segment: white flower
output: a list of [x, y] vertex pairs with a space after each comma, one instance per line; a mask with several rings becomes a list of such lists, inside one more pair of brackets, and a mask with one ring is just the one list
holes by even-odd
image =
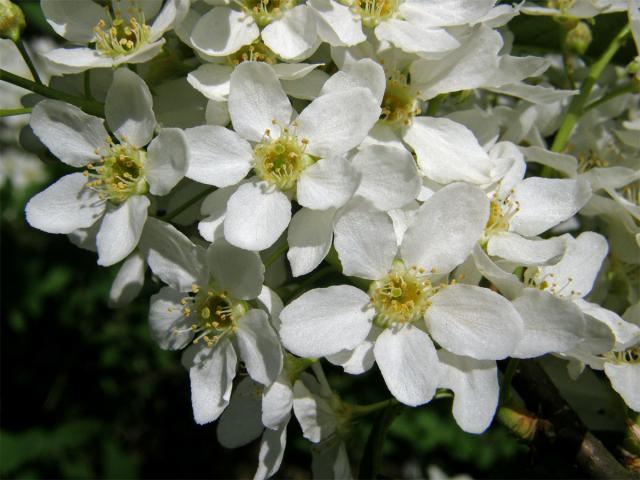
[[[373, 280], [367, 293], [353, 287], [344, 285], [309, 291], [284, 308], [280, 317], [282, 322], [281, 337], [286, 348], [296, 355], [316, 357], [332, 355], [355, 349], [363, 343], [375, 325], [381, 331], [374, 342], [368, 341], [390, 392], [403, 403], [414, 406], [430, 401], [442, 377], [437, 351], [431, 338], [448, 352], [469, 357], [474, 369], [494, 368], [495, 364], [473, 364], [478, 360], [492, 360], [504, 358], [513, 352], [522, 334], [522, 319], [507, 300], [488, 289], [442, 282], [443, 277], [466, 259], [480, 236], [488, 217], [488, 201], [481, 190], [462, 184], [452, 184], [435, 193], [417, 212], [415, 221], [406, 232], [399, 250], [400, 258], [394, 261], [398, 250], [391, 220], [385, 213], [358, 209], [342, 216], [336, 225], [335, 246], [342, 262], [344, 274]], [[492, 416], [495, 406], [487, 404], [488, 409]], [[452, 361], [453, 369], [458, 361]]]
[[[200, 54], [206, 58], [232, 56], [240, 59], [244, 55], [250, 56], [253, 51], [257, 55], [269, 52], [289, 61], [299, 61], [310, 56], [320, 45], [316, 30], [316, 19], [313, 11], [305, 4], [298, 5], [293, 0], [280, 0], [276, 1], [260, 0], [256, 2], [249, 1], [239, 2], [241, 10], [233, 9], [226, 6], [217, 6], [203, 15], [195, 22], [188, 40], [190, 45]], [[259, 60], [258, 56], [248, 60]]]
[[[58, 48], [46, 54], [46, 58], [60, 69], [68, 73], [80, 72], [92, 68], [107, 68], [129, 63], [145, 63], [160, 53], [165, 42], [162, 35], [185, 17], [189, 6], [189, 0], [167, 0], [162, 9], [162, 0], [111, 0], [109, 7], [104, 8], [91, 0], [42, 0], [41, 5], [47, 21], [59, 35], [72, 42], [80, 45], [95, 44], [95, 49], [86, 47]], [[154, 18], [153, 24], [147, 24]]]
[[[154, 229], [149, 232], [142, 245], [152, 272], [170, 285], [152, 297], [149, 319], [152, 336], [162, 348], [174, 350], [193, 344], [184, 351], [183, 363], [190, 373], [192, 403], [195, 421], [200, 424], [208, 423], [217, 419], [228, 405], [239, 354], [253, 380], [265, 386], [272, 385], [282, 369], [282, 352], [276, 333], [269, 321], [269, 315], [265, 310], [251, 306], [250, 301], [270, 295], [263, 287], [264, 267], [257, 253], [241, 250], [222, 241], [210, 246], [206, 252], [195, 246], [173, 227], [156, 220], [149, 224]], [[154, 233], [163, 228], [165, 239], [156, 240]], [[184, 286], [191, 277], [195, 279], [189, 291]]]
[[26, 208], [27, 221], [36, 228], [51, 233], [69, 233], [90, 227], [100, 221], [97, 239], [98, 264], [107, 266], [117, 263], [129, 255], [137, 245], [145, 222], [150, 201], [147, 194], [166, 195], [180, 180], [187, 170], [188, 152], [185, 136], [181, 130], [172, 128], [160, 129], [154, 139], [156, 126], [151, 95], [147, 86], [137, 75], [126, 69], [120, 69], [115, 72], [113, 83], [108, 91], [105, 109], [107, 121], [118, 143], [111, 138], [104, 126], [104, 120], [86, 114], [76, 107], [56, 100], [44, 100], [34, 107], [30, 124], [34, 132], [53, 154], [66, 164], [75, 167], [86, 167], [85, 172], [66, 175], [44, 191], [32, 198]]
[[224, 223], [224, 234], [227, 240], [238, 247], [258, 251], [271, 246], [287, 227], [291, 218], [291, 199], [295, 199], [300, 205], [319, 210], [339, 207], [349, 200], [358, 187], [359, 174], [344, 157], [345, 153], [359, 145], [379, 116], [380, 109], [367, 89], [361, 88], [321, 96], [309, 104], [292, 123], [291, 118], [294, 112], [272, 68], [264, 63], [244, 62], [232, 73], [229, 100], [229, 111], [235, 132], [221, 127], [205, 126], [187, 130], [192, 156], [187, 176], [199, 182], [225, 187], [239, 183], [253, 167], [255, 175], [235, 189], [228, 198]]

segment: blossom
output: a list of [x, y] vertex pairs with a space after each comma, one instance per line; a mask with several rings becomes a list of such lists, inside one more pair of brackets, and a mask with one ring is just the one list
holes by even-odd
[[292, 121], [293, 109], [274, 72], [268, 64], [244, 61], [232, 74], [229, 101], [229, 109], [234, 131], [214, 126], [197, 127], [186, 131], [192, 154], [187, 177], [220, 187], [228, 187], [241, 181], [253, 167], [254, 175], [235, 189], [227, 199], [224, 221], [224, 236], [231, 243], [241, 248], [258, 251], [270, 247], [287, 227], [291, 218], [291, 199], [295, 199], [300, 205], [320, 210], [341, 206], [349, 200], [357, 188], [359, 180], [357, 173], [343, 155], [360, 143], [379, 116], [380, 110], [368, 90], [360, 87], [338, 93], [323, 95], [312, 102]]
[[[94, 49], [88, 47], [58, 48], [46, 54], [46, 58], [62, 70], [68, 73], [80, 72], [90, 68], [107, 68], [129, 63], [145, 63], [160, 53], [165, 42], [162, 35], [185, 17], [189, 4], [189, 0], [167, 0], [162, 9], [162, 1], [154, 0], [111, 0], [109, 7], [103, 8], [92, 0], [42, 0], [41, 5], [47, 21], [58, 34], [71, 42], [82, 45], [95, 45]], [[146, 23], [155, 17], [153, 24]]]
[[[472, 362], [504, 358], [513, 352], [522, 335], [522, 319], [507, 300], [487, 289], [443, 281], [443, 277], [466, 259], [480, 235], [488, 217], [488, 200], [479, 189], [463, 184], [452, 184], [439, 191], [420, 207], [399, 248], [399, 258], [394, 259], [398, 251], [391, 220], [382, 212], [356, 210], [342, 217], [336, 227], [335, 246], [342, 262], [344, 274], [372, 280], [367, 293], [351, 286], [342, 285], [308, 291], [285, 307], [280, 316], [282, 322], [281, 335], [284, 346], [293, 353], [304, 356], [328, 356], [355, 349], [362, 344], [375, 327], [379, 335], [370, 343], [374, 356], [389, 389], [396, 398], [407, 405], [420, 405], [431, 400], [442, 377], [438, 355], [432, 339], [451, 354], [469, 357], [474, 368], [487, 368]], [[486, 404], [491, 419], [496, 404]]]
[[166, 195], [180, 181], [187, 169], [188, 149], [183, 131], [173, 128], [160, 129], [154, 139], [156, 125], [150, 91], [142, 79], [129, 70], [120, 69], [115, 72], [113, 83], [109, 89], [105, 107], [106, 118], [116, 140], [108, 134], [102, 119], [86, 114], [73, 105], [54, 100], [44, 100], [34, 107], [30, 124], [34, 132], [53, 154], [70, 167], [86, 167], [85, 172], [66, 175], [29, 201], [26, 207], [27, 220], [32, 226], [49, 233], [69, 233], [99, 224], [96, 240], [99, 264], [107, 266], [121, 261], [131, 253], [137, 244], [146, 220], [150, 200], [148, 195]]

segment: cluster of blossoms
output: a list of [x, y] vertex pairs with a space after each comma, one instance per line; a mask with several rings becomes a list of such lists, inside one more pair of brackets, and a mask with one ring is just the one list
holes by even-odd
[[[44, 53], [53, 86], [67, 95], [38, 100], [31, 112], [30, 129], [51, 154], [74, 170], [28, 201], [25, 220], [38, 230], [67, 235], [78, 247], [96, 251], [99, 266], [121, 265], [109, 297], [116, 307], [132, 302], [147, 281], [165, 284], [150, 300], [149, 330], [161, 349], [183, 350], [182, 363], [189, 372], [194, 419], [201, 425], [218, 420], [218, 439], [231, 449], [261, 437], [256, 478], [266, 478], [278, 471], [285, 450], [287, 426], [293, 414], [313, 448], [313, 471], [318, 478], [349, 478], [351, 460], [345, 444], [353, 424], [368, 408], [344, 402], [322, 374], [321, 358], [355, 376], [377, 367], [392, 397], [411, 407], [427, 404], [440, 393], [451, 392], [453, 417], [465, 432], [481, 433], [492, 423], [500, 399], [497, 360], [535, 358], [550, 354], [563, 359], [574, 379], [586, 368], [601, 370], [629, 408], [640, 412], [640, 223], [640, 67], [637, 59], [626, 68], [604, 64], [596, 79], [581, 57], [590, 39], [589, 20], [613, 11], [628, 13], [630, 27], [619, 36], [640, 42], [640, 17], [636, 0], [553, 0], [544, 6], [495, 4], [495, 0], [250, 0], [229, 3], [211, 0], [40, 0], [46, 19], [57, 33], [72, 43]], [[565, 27], [565, 71], [558, 56], [512, 56], [508, 22], [517, 15], [549, 15]], [[86, 112], [98, 104], [98, 116]]]

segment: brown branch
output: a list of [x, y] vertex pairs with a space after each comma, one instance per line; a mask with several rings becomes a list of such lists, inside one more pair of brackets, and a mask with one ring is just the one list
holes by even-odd
[[553, 449], [560, 448], [570, 453], [579, 467], [592, 478], [605, 479], [638, 479], [640, 476], [631, 472], [622, 466], [609, 451], [586, 427], [560, 394], [558, 390], [536, 361], [520, 361], [513, 379], [513, 386], [525, 401], [530, 412], [540, 412], [539, 416], [503, 407], [497, 416], [500, 420], [517, 433], [518, 428], [511, 424], [516, 418], [522, 431], [522, 421], [530, 418], [538, 433], [543, 435], [548, 443], [553, 444]]

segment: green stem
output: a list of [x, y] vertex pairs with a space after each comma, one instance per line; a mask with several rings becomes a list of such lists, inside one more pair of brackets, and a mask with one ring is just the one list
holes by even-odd
[[501, 382], [500, 391], [500, 405], [504, 405], [508, 403], [510, 399], [510, 390], [512, 379], [516, 372], [519, 363], [519, 359], [514, 358], [510, 358], [508, 362], [507, 367]]
[[619, 96], [629, 93], [635, 92], [636, 88], [634, 84], [630, 83], [630, 84], [620, 87], [611, 91], [600, 98], [585, 106], [582, 113], [585, 113]]
[[386, 405], [380, 414], [369, 436], [361, 462], [358, 474], [358, 478], [364, 478], [377, 479], [382, 461], [382, 452], [386, 435], [391, 425], [397, 416], [401, 414], [403, 410], [403, 406], [396, 403], [393, 404], [386, 400]]
[[161, 217], [160, 218], [164, 221], [168, 222], [175, 217], [180, 214], [206, 196], [216, 190], [216, 187], [209, 187], [193, 197], [181, 205], [170, 212]]
[[288, 244], [285, 240], [282, 245], [275, 249], [275, 250], [268, 258], [264, 263], [266, 269], [267, 268], [269, 267], [276, 261], [287, 251], [288, 247]]
[[399, 402], [395, 398], [391, 398], [386, 400], [367, 405], [351, 405], [353, 416], [358, 417], [365, 416], [378, 411], [394, 405], [399, 405]]
[[30, 56], [27, 51], [21, 38], [20, 38], [14, 42], [24, 60], [27, 65], [32, 76], [36, 83], [43, 86], [43, 84], [40, 78], [36, 68], [32, 61]]
[[616, 36], [611, 42], [606, 50], [602, 55], [590, 68], [587, 76], [580, 89], [580, 93], [574, 97], [571, 102], [567, 113], [556, 135], [550, 151], [557, 152], [562, 152], [566, 146], [577, 122], [583, 112], [584, 106], [592, 90], [598, 79], [615, 54], [624, 42], [630, 31], [630, 27], [628, 23]]
[[43, 85], [37, 83], [14, 74], [5, 70], [0, 69], [0, 81], [4, 81], [49, 98], [66, 102], [74, 105], [80, 108], [89, 114], [104, 118], [104, 105], [98, 102], [71, 95], [56, 89]]
[[4, 109], [0, 109], [0, 117], [6, 117], [31, 113], [32, 109], [33, 108], [26, 107], [24, 108]]

